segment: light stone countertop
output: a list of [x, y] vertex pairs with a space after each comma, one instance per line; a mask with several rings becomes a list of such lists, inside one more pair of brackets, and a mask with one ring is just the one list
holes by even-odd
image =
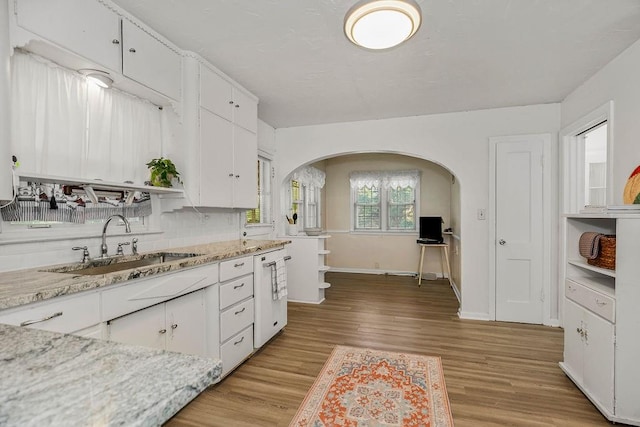
[[155, 426], [164, 423], [206, 388], [219, 380], [222, 369], [221, 361], [183, 354], [57, 333], [0, 324], [0, 422], [1, 426], [41, 426], [45, 425], [76, 426]]
[[[291, 242], [290, 240], [235, 240], [176, 248], [170, 248], [136, 256], [127, 256], [123, 258], [110, 258], [107, 262], [116, 263], [123, 260], [140, 259], [148, 255], [159, 252], [182, 253], [193, 253], [201, 255], [164, 263], [140, 267], [97, 275], [85, 275], [73, 274], [72, 268], [81, 264], [64, 264], [0, 273], [0, 310], [16, 307], [56, 297], [98, 288], [125, 281], [170, 272], [249, 254], [279, 247]], [[69, 271], [64, 273], [43, 271], [58, 268], [64, 269], [69, 266]]]

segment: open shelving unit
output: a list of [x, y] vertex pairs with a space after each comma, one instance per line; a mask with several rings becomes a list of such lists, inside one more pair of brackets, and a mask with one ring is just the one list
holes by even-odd
[[326, 263], [326, 256], [331, 252], [325, 248], [326, 240], [331, 236], [324, 234], [317, 236], [309, 236], [303, 235], [291, 236], [287, 236], [292, 242], [288, 247], [289, 252], [296, 255], [289, 261], [287, 274], [288, 290], [288, 297], [289, 301], [320, 304], [325, 299], [324, 290], [332, 286], [325, 281], [325, 273], [331, 269]]
[[[559, 365], [565, 373], [592, 402], [608, 420], [640, 426], [640, 407], [638, 403], [637, 386], [640, 382], [640, 342], [637, 331], [640, 324], [640, 311], [637, 306], [640, 301], [640, 214], [624, 212], [606, 212], [598, 214], [569, 214], [562, 217], [563, 239], [561, 273], [561, 281], [564, 291], [564, 359]], [[616, 270], [605, 269], [588, 264], [579, 254], [579, 240], [582, 233], [592, 231], [616, 236]]]

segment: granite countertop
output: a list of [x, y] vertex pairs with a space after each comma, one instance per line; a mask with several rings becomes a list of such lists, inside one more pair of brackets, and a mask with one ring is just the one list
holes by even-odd
[[[194, 254], [198, 255], [163, 263], [136, 267], [130, 269], [95, 275], [86, 275], [74, 274], [74, 269], [80, 267], [80, 263], [41, 267], [16, 271], [0, 273], [0, 310], [15, 307], [56, 297], [98, 288], [138, 278], [189, 268], [243, 255], [279, 247], [291, 242], [290, 240], [235, 240], [175, 248], [170, 248], [134, 256], [118, 257], [97, 261], [101, 264], [106, 264], [145, 258], [159, 252]], [[56, 269], [63, 272], [46, 271]]]
[[164, 423], [206, 388], [219, 380], [222, 371], [221, 361], [183, 354], [39, 330], [0, 324], [0, 425], [32, 426], [51, 425], [79, 426], [100, 425], [154, 426]]

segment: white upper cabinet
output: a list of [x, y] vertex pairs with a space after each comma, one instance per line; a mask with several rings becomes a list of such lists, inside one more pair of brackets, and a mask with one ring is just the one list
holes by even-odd
[[168, 96], [179, 101], [181, 92], [181, 56], [177, 53], [147, 32], [125, 19], [122, 23], [122, 71], [124, 75], [144, 85]]
[[201, 67], [201, 90], [200, 103], [201, 107], [205, 108], [214, 113], [253, 133], [257, 133], [257, 102], [241, 90], [235, 87], [228, 81], [211, 70], [203, 66]]
[[[16, 22], [18, 26], [62, 48], [55, 52], [38, 47], [32, 48], [35, 52], [71, 68], [103, 68], [110, 73], [121, 74], [173, 100], [180, 100], [182, 59], [181, 55], [158, 35], [141, 24], [134, 23], [129, 18], [121, 16], [105, 4], [96, 0], [17, 0], [15, 7]], [[114, 86], [119, 87], [126, 91], [146, 96], [138, 91], [134, 84], [113, 74]], [[65, 50], [71, 52], [82, 59], [77, 61], [59, 53]], [[14, 45], [27, 41], [14, 41]]]
[[234, 123], [251, 132], [257, 133], [257, 103], [243, 92], [236, 89], [233, 96], [233, 107]]
[[198, 188], [199, 202], [194, 202], [202, 206], [233, 208], [255, 208], [257, 203], [257, 101], [237, 88], [228, 80], [201, 64], [200, 67], [199, 110], [199, 183]]
[[231, 83], [217, 75], [212, 71], [205, 67], [200, 67], [201, 72], [200, 81], [200, 103], [201, 107], [205, 108], [211, 112], [229, 121], [233, 121], [233, 87]]
[[18, 0], [15, 4], [17, 21], [18, 25], [79, 55], [95, 62], [100, 65], [113, 70], [121, 70], [121, 45], [120, 17], [114, 12], [96, 1], [80, 0]]

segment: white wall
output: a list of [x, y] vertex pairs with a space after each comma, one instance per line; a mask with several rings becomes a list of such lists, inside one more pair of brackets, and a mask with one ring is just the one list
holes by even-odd
[[[559, 129], [560, 106], [556, 104], [540, 105], [369, 121], [343, 123], [280, 129], [276, 129], [277, 160], [279, 167], [277, 182], [282, 183], [286, 176], [299, 166], [321, 159], [349, 153], [372, 152], [398, 153], [425, 159], [443, 165], [459, 179], [461, 204], [460, 234], [464, 241], [462, 248], [462, 304], [461, 313], [462, 317], [489, 319], [488, 250], [489, 240], [487, 223], [476, 219], [477, 208], [493, 209], [488, 204], [489, 153], [488, 138], [494, 136], [540, 133], [556, 133]], [[283, 221], [276, 215], [278, 222]]]
[[626, 181], [631, 173], [640, 163], [640, 85], [639, 81], [640, 71], [640, 39], [599, 71], [582, 85], [572, 92], [561, 104], [561, 126], [565, 127], [609, 101], [614, 100], [613, 129], [613, 155], [610, 164], [613, 168], [613, 181], [612, 185], [614, 198], [611, 204], [616, 205], [622, 205], [622, 194]]
[[0, 0], [0, 200], [10, 200], [12, 196], [10, 165], [10, 120], [9, 106], [10, 92], [9, 49], [10, 50], [8, 22], [8, 5], [6, 0]]

